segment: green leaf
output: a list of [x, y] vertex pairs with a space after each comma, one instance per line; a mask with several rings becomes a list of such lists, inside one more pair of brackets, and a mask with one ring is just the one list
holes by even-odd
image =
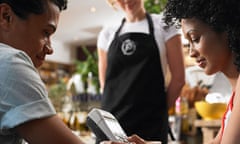
[[94, 79], [94, 83], [98, 90], [100, 86], [99, 87], [98, 72], [98, 57], [97, 52], [96, 50], [92, 52], [89, 51], [86, 46], [82, 46], [83, 53], [85, 54], [86, 58], [85, 60], [78, 60], [75, 62], [76, 66], [76, 73], [78, 73], [82, 75], [82, 79], [84, 83], [87, 83], [88, 73], [90, 73], [91, 72]]

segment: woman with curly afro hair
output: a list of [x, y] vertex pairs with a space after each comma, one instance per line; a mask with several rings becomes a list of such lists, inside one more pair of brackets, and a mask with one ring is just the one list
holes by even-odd
[[[206, 74], [210, 75], [220, 71], [228, 78], [232, 86], [232, 95], [225, 113], [222, 120], [222, 125], [217, 135], [213, 140], [208, 143], [213, 144], [238, 144], [240, 141], [240, 78], [239, 76], [240, 66], [240, 1], [238, 0], [168, 0], [164, 13], [165, 17], [164, 19], [168, 26], [177, 24], [181, 28], [186, 39], [188, 39], [190, 46], [190, 56], [195, 58], [197, 65], [203, 69]], [[147, 143], [137, 136], [131, 136], [128, 141], [134, 141], [139, 144]]]
[[181, 26], [185, 38], [188, 39], [190, 46], [190, 56], [196, 58], [196, 62], [199, 67], [203, 68], [206, 74], [213, 74], [219, 71], [223, 72], [230, 82], [232, 86], [233, 93], [229, 102], [227, 110], [223, 116], [221, 128], [215, 139], [210, 142], [214, 144], [223, 143], [232, 144], [239, 143], [240, 139], [240, 125], [239, 121], [240, 117], [240, 80], [239, 76], [240, 64], [240, 9], [239, 11], [240, 4], [239, 0], [169, 0], [166, 6], [165, 17], [165, 22], [169, 25], [175, 24], [173, 20], [177, 20], [177, 23]]

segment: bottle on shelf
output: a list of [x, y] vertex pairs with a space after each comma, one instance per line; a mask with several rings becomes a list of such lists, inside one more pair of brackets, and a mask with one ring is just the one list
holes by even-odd
[[183, 134], [187, 134], [188, 132], [189, 127], [188, 122], [188, 118], [189, 106], [187, 98], [183, 97], [184, 96], [179, 96], [177, 100], [176, 99], [175, 107], [175, 111], [176, 115], [177, 115], [181, 117], [181, 131]]

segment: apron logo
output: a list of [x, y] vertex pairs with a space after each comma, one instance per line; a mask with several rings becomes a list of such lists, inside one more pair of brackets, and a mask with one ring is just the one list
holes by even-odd
[[121, 49], [124, 55], [132, 55], [136, 50], [136, 46], [135, 42], [129, 39], [126, 39], [122, 44]]

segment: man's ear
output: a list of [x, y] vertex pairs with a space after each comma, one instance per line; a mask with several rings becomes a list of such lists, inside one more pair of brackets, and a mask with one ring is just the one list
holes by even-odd
[[13, 16], [13, 12], [11, 8], [8, 4], [4, 3], [0, 4], [0, 24], [1, 28], [6, 29], [8, 29], [12, 21]]

